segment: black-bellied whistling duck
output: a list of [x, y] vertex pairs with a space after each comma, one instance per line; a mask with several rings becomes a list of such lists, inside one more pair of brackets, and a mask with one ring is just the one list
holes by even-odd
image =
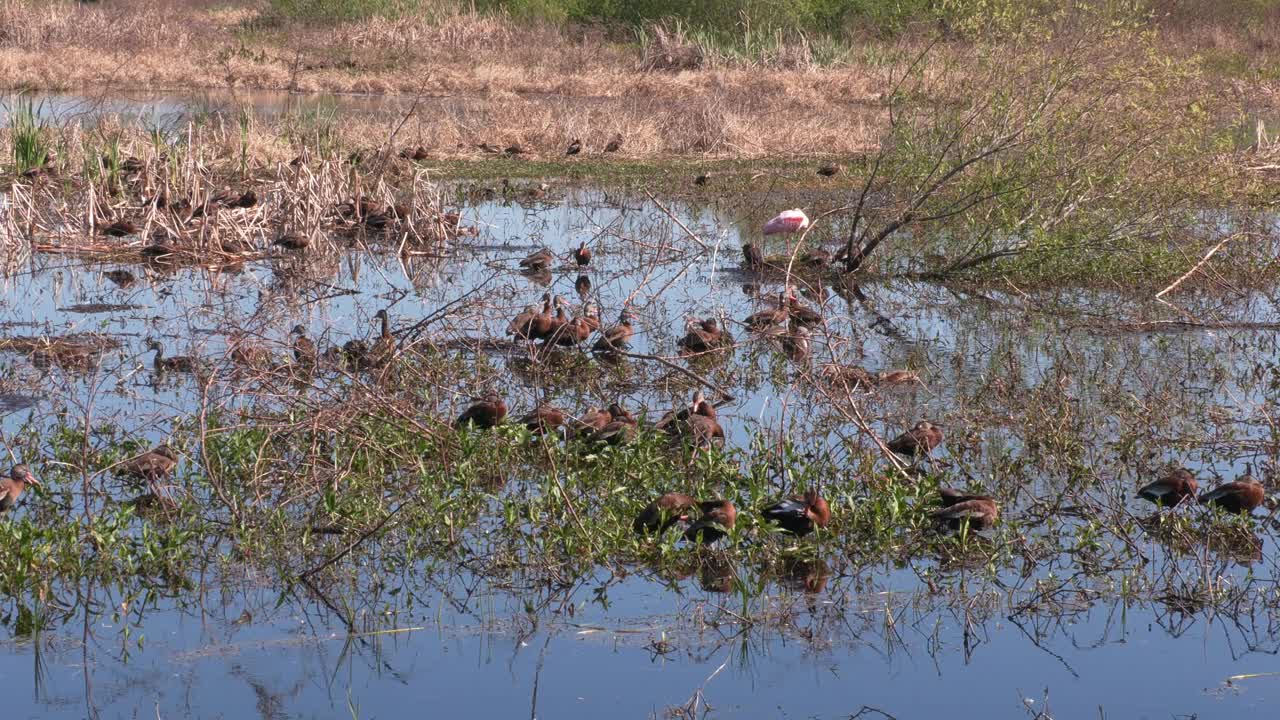
[[596, 307], [593, 303], [587, 303], [573, 320], [566, 322], [546, 341], [550, 344], [568, 347], [573, 347], [585, 341], [598, 329], [600, 325]]
[[795, 294], [792, 291], [788, 296], [788, 313], [793, 322], [795, 322], [805, 327], [812, 327], [821, 324], [822, 320], [822, 315], [815, 310], [807, 306], [803, 305]]
[[384, 365], [393, 358], [396, 350], [396, 344], [390, 328], [389, 313], [387, 309], [379, 309], [373, 318], [379, 323], [379, 334], [373, 345], [365, 357], [365, 364], [369, 367], [376, 367]]
[[523, 154], [525, 151], [519, 143], [512, 143], [505, 148], [503, 152], [509, 157], [511, 157]]
[[460, 428], [471, 426], [481, 429], [490, 429], [502, 423], [507, 413], [507, 407], [504, 400], [495, 392], [489, 392], [481, 399], [475, 402], [464, 411], [455, 422], [455, 427]]
[[575, 291], [581, 299], [585, 300], [590, 294], [592, 287], [592, 283], [589, 276], [585, 274], [580, 274], [575, 280], [574, 287]]
[[116, 466], [117, 471], [121, 474], [131, 477], [152, 482], [166, 478], [176, 469], [178, 455], [168, 444], [161, 444], [148, 451], [122, 462]]
[[192, 356], [179, 356], [165, 357], [162, 344], [157, 340], [151, 338], [148, 342], [148, 349], [154, 351], [155, 355], [152, 362], [154, 370], [158, 373], [171, 372], [194, 372], [198, 367], [198, 361]]
[[544, 343], [549, 344], [553, 344], [558, 342], [564, 332], [565, 327], [569, 324], [569, 320], [559, 296], [555, 296], [554, 299], [555, 314], [546, 321], [547, 331], [539, 334]]
[[617, 446], [627, 445], [635, 438], [638, 423], [635, 417], [616, 402], [609, 406], [610, 421], [595, 431], [591, 436], [594, 442]]
[[294, 338], [291, 345], [295, 361], [300, 365], [313, 366], [317, 363], [318, 355], [315, 343], [307, 337], [305, 327], [299, 323], [292, 329], [291, 334]]
[[786, 321], [788, 316], [787, 302], [784, 293], [779, 293], [778, 299], [774, 308], [757, 312], [747, 317], [743, 322], [751, 331], [765, 331]]
[[8, 477], [0, 479], [0, 512], [6, 512], [13, 509], [28, 484], [39, 487], [40, 483], [24, 464], [18, 464], [12, 467]]
[[711, 173], [704, 173], [696, 176], [693, 181], [695, 185], [700, 187], [706, 185], [710, 182], [711, 178]]
[[968, 495], [949, 488], [941, 488], [940, 493], [943, 507], [930, 513], [931, 517], [944, 522], [952, 529], [959, 529], [967, 522], [970, 528], [977, 530], [984, 530], [994, 525], [999, 516], [999, 507], [992, 497], [977, 495]]
[[842, 365], [834, 363], [828, 363], [822, 367], [822, 377], [833, 383], [846, 385], [851, 389], [868, 388], [876, 384], [876, 377], [864, 368], [854, 365]]
[[720, 350], [732, 344], [732, 339], [725, 330], [721, 328], [714, 316], [701, 320], [691, 319], [686, 326], [686, 334], [677, 343], [678, 348], [683, 352], [695, 354]]
[[840, 166], [833, 163], [827, 163], [819, 166], [816, 171], [818, 175], [825, 177], [830, 177], [834, 176], [840, 172]]
[[527, 256], [523, 259], [519, 261], [519, 266], [529, 270], [543, 270], [548, 269], [556, 257], [549, 249], [543, 248]]
[[942, 428], [922, 419], [912, 429], [899, 436], [887, 444], [888, 449], [895, 453], [908, 456], [927, 455], [944, 441], [944, 436]]
[[544, 338], [551, 332], [553, 319], [551, 312], [552, 308], [552, 297], [550, 293], [544, 293], [542, 309], [539, 313], [534, 306], [529, 306], [512, 320], [508, 327], [507, 333], [528, 340], [535, 340]]
[[553, 431], [564, 424], [565, 418], [563, 411], [548, 403], [537, 404], [533, 410], [521, 417], [519, 422], [534, 434], [541, 435], [549, 431]]
[[593, 407], [571, 422], [570, 426], [573, 437], [584, 438], [590, 438], [597, 432], [613, 421], [613, 414], [607, 409], [595, 408]]
[[257, 196], [254, 190], [248, 189], [238, 196], [234, 198], [230, 199], [226, 202], [227, 207], [234, 208], [243, 208], [245, 209], [254, 207], [258, 202]]
[[633, 316], [628, 310], [623, 310], [620, 314], [618, 324], [603, 332], [593, 346], [593, 350], [604, 353], [620, 351], [629, 349], [631, 340], [634, 335]]
[[582, 144], [579, 139], [574, 139], [569, 145], [566, 150], [565, 155], [570, 156], [576, 155], [580, 153], [582, 148]]
[[243, 331], [233, 331], [228, 337], [228, 357], [236, 364], [251, 367], [262, 367], [268, 365], [271, 359], [269, 352], [264, 348], [253, 343]]
[[310, 240], [307, 236], [300, 233], [292, 232], [281, 235], [271, 244], [292, 251], [297, 251], [306, 249], [310, 244]]
[[802, 362], [809, 357], [811, 350], [811, 337], [810, 332], [805, 326], [791, 322], [787, 331], [778, 338], [779, 345], [788, 358], [795, 362]]
[[686, 422], [697, 410], [699, 406], [705, 399], [705, 395], [701, 389], [696, 389], [690, 404], [674, 408], [665, 413], [654, 426], [658, 430], [665, 430], [673, 424]]
[[1264, 488], [1258, 481], [1246, 476], [1239, 480], [1223, 484], [1199, 496], [1199, 504], [1214, 506], [1231, 513], [1249, 514], [1264, 503], [1266, 499]]
[[645, 534], [663, 534], [675, 523], [688, 521], [688, 512], [698, 506], [698, 501], [690, 496], [675, 492], [664, 494], [647, 505], [636, 518], [633, 523], [633, 528], [636, 533]]
[[918, 382], [919, 379], [916, 373], [906, 370], [891, 370], [877, 373], [876, 378], [876, 382], [881, 385], [890, 386]]
[[742, 247], [744, 262], [745, 267], [751, 270], [759, 270], [763, 268], [765, 263], [762, 253], [758, 247], [750, 243], [746, 243]]
[[1144, 486], [1137, 491], [1137, 497], [1151, 502], [1159, 506], [1172, 507], [1180, 504], [1189, 498], [1194, 501], [1198, 492], [1198, 484], [1194, 476], [1184, 468], [1178, 468], [1169, 472], [1160, 478]]
[[573, 258], [579, 267], [585, 267], [589, 265], [592, 258], [592, 250], [586, 246], [585, 242], [579, 244], [579, 247], [573, 251]]
[[693, 412], [682, 422], [673, 422], [665, 428], [668, 434], [672, 435], [673, 439], [688, 441], [697, 449], [707, 449], [713, 447], [723, 447], [725, 443], [725, 433], [718, 421], [718, 414], [714, 406], [709, 401], [702, 399], [693, 408]]
[[603, 152], [609, 153], [613, 153], [620, 150], [623, 144], [624, 140], [621, 133], [616, 133], [606, 145]]
[[734, 527], [736, 520], [736, 509], [733, 503], [727, 500], [700, 501], [699, 506], [702, 512], [702, 516], [685, 530], [684, 537], [687, 541], [710, 545], [716, 542], [729, 534]]
[[811, 533], [815, 527], [826, 527], [831, 515], [828, 503], [815, 489], [810, 489], [802, 495], [785, 499], [763, 509], [762, 514], [766, 520], [779, 526], [782, 531], [801, 536]]
[[139, 226], [131, 220], [125, 219], [121, 219], [99, 227], [102, 234], [112, 237], [124, 237], [137, 234], [140, 230]]

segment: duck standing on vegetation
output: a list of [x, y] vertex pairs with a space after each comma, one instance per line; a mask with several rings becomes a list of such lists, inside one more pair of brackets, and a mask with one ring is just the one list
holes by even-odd
[[941, 488], [940, 493], [943, 507], [930, 513], [934, 519], [945, 522], [950, 529], [959, 530], [966, 522], [972, 529], [983, 530], [992, 527], [999, 518], [999, 507], [992, 497], [979, 495], [968, 495], [949, 488]]
[[537, 404], [531, 411], [520, 418], [519, 422], [535, 435], [541, 435], [559, 428], [565, 423], [565, 416], [563, 411], [546, 402]]
[[788, 317], [788, 306], [786, 301], [785, 292], [780, 292], [775, 307], [757, 312], [745, 318], [744, 323], [750, 330], [759, 332], [766, 331], [786, 321]]
[[1200, 504], [1217, 507], [1229, 513], [1250, 514], [1265, 502], [1266, 497], [1263, 486], [1256, 480], [1246, 475], [1242, 479], [1221, 485], [1214, 489], [1201, 495], [1199, 499]]
[[480, 429], [490, 429], [502, 423], [507, 413], [507, 407], [504, 400], [495, 392], [490, 392], [468, 407], [458, 418], [455, 423], [455, 427], [460, 429], [467, 426], [471, 426]]
[[1198, 490], [1198, 484], [1194, 476], [1186, 468], [1176, 468], [1158, 479], [1144, 486], [1137, 491], [1137, 497], [1149, 501], [1158, 506], [1169, 507], [1177, 506], [1189, 498], [1195, 501]]
[[699, 506], [702, 512], [700, 518], [686, 529], [683, 537], [690, 542], [696, 542], [706, 545], [713, 544], [725, 537], [733, 530], [736, 520], [736, 508], [732, 502], [727, 500], [700, 501]]
[[630, 341], [634, 335], [633, 316], [629, 311], [624, 309], [620, 314], [618, 324], [604, 331], [592, 347], [595, 352], [610, 353], [628, 350], [630, 346]]
[[592, 257], [592, 250], [586, 246], [585, 242], [579, 244], [579, 247], [573, 251], [573, 258], [579, 267], [585, 267], [590, 264]]
[[638, 427], [638, 420], [619, 403], [615, 402], [610, 405], [608, 409], [610, 420], [591, 435], [593, 442], [616, 446], [628, 445], [635, 437]]
[[519, 266], [524, 269], [533, 271], [542, 270], [548, 270], [555, 258], [555, 256], [549, 249], [543, 248], [527, 256], [523, 259], [519, 261]]
[[688, 495], [673, 492], [664, 494], [647, 505], [634, 520], [633, 529], [638, 534], [663, 534], [676, 523], [689, 521], [688, 512], [698, 506], [698, 500]]
[[40, 487], [40, 483], [24, 464], [18, 464], [12, 467], [8, 477], [0, 479], [0, 512], [7, 512], [13, 509], [28, 484]]
[[787, 299], [787, 306], [789, 317], [795, 322], [804, 327], [813, 327], [822, 323], [822, 315], [817, 311], [807, 306], [803, 305], [793, 291], [789, 291]]
[[180, 356], [164, 357], [163, 345], [157, 340], [151, 338], [148, 342], [148, 349], [156, 352], [152, 362], [154, 370], [158, 373], [171, 372], [194, 372], [198, 367], [198, 361], [190, 356]]
[[579, 139], [574, 139], [569, 145], [565, 153], [566, 156], [571, 156], [579, 154], [582, 148], [582, 144]]
[[616, 133], [610, 141], [606, 145], [604, 149], [604, 153], [611, 153], [618, 152], [623, 145], [624, 139], [621, 133]]
[[318, 359], [318, 354], [316, 346], [307, 336], [305, 327], [299, 323], [292, 328], [291, 335], [295, 337], [292, 343], [292, 349], [295, 360], [299, 365], [314, 367]]
[[532, 306], [527, 307], [510, 322], [507, 333], [531, 341], [545, 338], [552, 332], [553, 318], [551, 314], [552, 303], [552, 297], [550, 293], [544, 293], [542, 309], [540, 313]]
[[801, 496], [795, 496], [775, 503], [763, 509], [762, 514], [766, 520], [777, 525], [782, 531], [802, 537], [812, 532], [817, 527], [826, 527], [831, 515], [829, 505], [816, 489], [810, 489]]
[[894, 439], [887, 444], [888, 449], [897, 454], [912, 457], [920, 455], [928, 455], [943, 442], [944, 436], [942, 428], [926, 420], [921, 420], [912, 429]]
[[732, 343], [732, 339], [719, 325], [715, 317], [711, 317], [701, 320], [690, 320], [686, 326], [686, 334], [677, 343], [677, 347], [684, 352], [694, 354], [710, 352], [721, 349]]
[[698, 390], [695, 394], [690, 414], [679, 419], [680, 412], [663, 429], [672, 437], [673, 441], [686, 441], [693, 445], [696, 450], [709, 449], [713, 447], [723, 447], [726, 439], [724, 431], [718, 421], [718, 414], [713, 404], [706, 400]]
[[569, 424], [574, 438], [589, 439], [598, 431], [602, 429], [614, 419], [613, 414], [607, 409], [592, 407]]
[[150, 450], [120, 463], [117, 467], [117, 471], [123, 475], [150, 482], [154, 482], [166, 478], [172, 474], [177, 464], [177, 453], [168, 445], [163, 443]]

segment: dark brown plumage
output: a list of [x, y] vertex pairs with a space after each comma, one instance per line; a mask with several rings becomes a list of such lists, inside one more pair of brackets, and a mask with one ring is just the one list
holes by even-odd
[[573, 258], [579, 267], [585, 267], [589, 265], [592, 258], [592, 252], [590, 248], [588, 248], [585, 243], [580, 243], [579, 247], [573, 251]]
[[504, 400], [495, 392], [490, 392], [481, 399], [475, 402], [462, 413], [455, 423], [455, 427], [460, 428], [468, 425], [481, 429], [490, 429], [502, 423], [507, 413], [507, 407]]
[[1261, 483], [1247, 476], [1240, 480], [1229, 482], [1201, 495], [1199, 499], [1200, 504], [1214, 506], [1231, 513], [1249, 514], [1265, 502], [1265, 491]]
[[526, 269], [535, 270], [548, 269], [556, 256], [548, 249], [544, 248], [527, 256], [523, 259], [519, 261], [519, 266]]
[[168, 372], [194, 372], [198, 367], [198, 360], [190, 356], [177, 356], [165, 357], [162, 344], [156, 340], [148, 340], [148, 348], [156, 353], [152, 362], [154, 370], [159, 373]]
[[950, 529], [959, 529], [967, 522], [973, 530], [983, 530], [993, 526], [999, 517], [999, 507], [992, 497], [977, 495], [968, 495], [949, 488], [941, 488], [940, 493], [943, 507], [930, 513], [934, 519], [945, 522]]
[[623, 144], [624, 140], [622, 134], [618, 132], [606, 145], [603, 152], [612, 153], [619, 151]]
[[8, 477], [0, 478], [0, 512], [6, 512], [13, 509], [28, 484], [39, 487], [40, 483], [24, 464], [19, 464], [12, 467]]
[[580, 140], [575, 139], [569, 144], [564, 155], [569, 156], [577, 155], [581, 152], [582, 146]]
[[178, 457], [175, 451], [166, 444], [161, 444], [152, 449], [125, 461], [116, 466], [117, 471], [121, 474], [131, 477], [152, 482], [163, 479], [171, 475], [176, 467]]
[[698, 449], [707, 449], [713, 447], [723, 447], [725, 443], [725, 433], [718, 421], [718, 414], [714, 406], [707, 399], [696, 400], [693, 411], [685, 420], [672, 422], [664, 428], [673, 439], [691, 444]]
[[700, 501], [699, 506], [702, 511], [702, 516], [685, 531], [684, 537], [687, 541], [705, 544], [712, 544], [728, 535], [734, 527], [736, 520], [736, 509], [733, 503], [727, 500]]
[[944, 436], [941, 428], [927, 421], [921, 420], [912, 429], [894, 439], [887, 444], [888, 449], [898, 454], [912, 457], [922, 454], [927, 455], [944, 441]]
[[112, 237], [124, 237], [137, 234], [140, 229], [136, 223], [126, 219], [122, 219], [100, 227], [100, 232], [105, 235]]
[[652, 533], [661, 534], [667, 531], [673, 524], [688, 520], [688, 512], [698, 506], [698, 501], [693, 497], [679, 493], [666, 493], [653, 501], [643, 509], [633, 522], [633, 528], [636, 533]]
[[630, 312], [623, 310], [620, 315], [618, 324], [604, 331], [594, 344], [592, 350], [605, 353], [626, 350], [630, 347], [630, 342], [634, 334], [634, 329], [632, 324], [633, 318]]
[[1194, 476], [1184, 468], [1178, 468], [1169, 472], [1162, 477], [1144, 486], [1137, 491], [1137, 497], [1147, 500], [1159, 506], [1174, 507], [1189, 498], [1195, 501], [1198, 490], [1198, 484]]
[[275, 246], [294, 251], [306, 249], [310, 243], [310, 239], [306, 236], [300, 233], [288, 233], [282, 235], [272, 243]]
[[760, 311], [748, 316], [743, 323], [752, 331], [765, 331], [786, 321], [788, 317], [787, 303], [784, 292], [780, 292], [776, 304], [773, 308]]
[[533, 433], [540, 435], [558, 428], [564, 424], [565, 418], [563, 411], [547, 403], [540, 403], [532, 410], [520, 418], [520, 423]]
[[301, 365], [314, 366], [318, 359], [317, 346], [306, 335], [306, 330], [303, 325], [299, 324], [292, 329], [291, 333], [294, 337], [292, 344], [292, 350], [296, 362]]
[[762, 514], [766, 520], [779, 526], [782, 531], [801, 536], [809, 534], [817, 527], [826, 527], [830, 519], [830, 509], [826, 500], [813, 488], [801, 495], [782, 500], [763, 509]]
[[835, 164], [823, 164], [817, 168], [817, 174], [824, 177], [832, 177], [840, 172], [840, 167]]
[[742, 250], [745, 267], [752, 270], [758, 270], [763, 268], [765, 263], [761, 251], [754, 244], [748, 243], [742, 246]]

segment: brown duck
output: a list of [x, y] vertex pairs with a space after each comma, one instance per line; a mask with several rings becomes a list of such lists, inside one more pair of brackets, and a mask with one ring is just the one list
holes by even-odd
[[589, 265], [592, 258], [592, 250], [586, 246], [585, 242], [579, 244], [579, 246], [573, 253], [573, 258], [579, 267], [585, 267]]
[[1266, 499], [1264, 488], [1258, 481], [1246, 476], [1240, 480], [1229, 482], [1201, 495], [1199, 499], [1200, 504], [1216, 507], [1230, 513], [1249, 514], [1264, 503]]
[[694, 408], [692, 414], [683, 422], [673, 422], [665, 429], [674, 439], [688, 442], [698, 449], [708, 449], [712, 447], [723, 447], [725, 443], [725, 433], [718, 421], [718, 414], [714, 406], [703, 398]]
[[152, 362], [154, 370], [158, 373], [171, 372], [193, 372], [197, 370], [199, 364], [196, 358], [189, 356], [177, 356], [165, 357], [162, 344], [158, 340], [152, 339], [148, 341], [148, 349], [154, 351], [155, 355]]
[[520, 267], [529, 270], [544, 270], [549, 269], [550, 265], [555, 261], [555, 255], [548, 249], [544, 248], [527, 256], [518, 262]]
[[623, 310], [620, 314], [618, 324], [604, 331], [593, 346], [593, 350], [600, 352], [609, 352], [624, 351], [630, 348], [630, 341], [634, 335], [633, 316], [628, 310]]
[[634, 531], [639, 534], [661, 534], [666, 532], [670, 527], [679, 522], [688, 522], [688, 512], [698, 506], [698, 501], [693, 497], [679, 493], [666, 493], [647, 505], [634, 520], [633, 525]]
[[764, 258], [759, 248], [753, 244], [747, 243], [742, 246], [742, 250], [745, 267], [751, 270], [759, 270], [764, 268], [765, 264]]
[[702, 512], [701, 517], [685, 531], [684, 537], [687, 541], [710, 545], [727, 536], [734, 527], [736, 520], [736, 509], [733, 503], [727, 500], [700, 501], [699, 506]]
[[942, 428], [922, 419], [912, 429], [899, 436], [887, 444], [888, 449], [895, 453], [908, 456], [927, 455], [944, 441]]
[[992, 497], [977, 495], [970, 495], [948, 488], [941, 488], [940, 493], [943, 507], [930, 513], [934, 519], [944, 522], [952, 529], [960, 529], [966, 522], [973, 530], [983, 530], [993, 526], [999, 518], [999, 507]]
[[0, 479], [0, 512], [12, 511], [28, 484], [39, 487], [40, 483], [24, 464], [18, 464], [12, 467], [8, 477]]
[[710, 317], [702, 320], [690, 320], [686, 326], [686, 334], [677, 342], [677, 346], [681, 351], [694, 354], [709, 352], [721, 349], [733, 342], [727, 333], [722, 329], [714, 317]]
[[591, 437], [594, 442], [607, 444], [613, 446], [620, 446], [629, 444], [635, 437], [637, 430], [638, 423], [635, 417], [618, 403], [614, 402], [608, 409], [610, 421], [595, 431]]
[[305, 327], [299, 323], [292, 328], [291, 335], [295, 337], [292, 342], [292, 350], [296, 362], [301, 365], [313, 366], [317, 363], [318, 357], [316, 345], [307, 337]]
[[541, 435], [559, 428], [565, 423], [565, 416], [562, 410], [548, 403], [540, 403], [532, 410], [520, 418], [519, 422], [527, 428], [532, 434]]
[[1137, 491], [1137, 497], [1151, 502], [1159, 506], [1172, 507], [1179, 505], [1189, 498], [1194, 502], [1198, 492], [1198, 484], [1194, 476], [1186, 468], [1178, 468], [1169, 472], [1162, 477], [1144, 486]]
[[777, 525], [782, 531], [799, 536], [807, 535], [817, 527], [825, 528], [830, 520], [831, 513], [827, 501], [814, 489], [810, 489], [801, 496], [795, 496], [782, 500], [763, 509], [762, 514], [766, 520]]
[[765, 310], [752, 314], [745, 319], [744, 323], [751, 331], [765, 331], [786, 321], [788, 316], [787, 302], [784, 293], [779, 293], [778, 299], [774, 308]]
[[475, 402], [464, 411], [455, 422], [455, 427], [460, 428], [470, 426], [481, 429], [490, 429], [502, 423], [507, 413], [507, 407], [504, 400], [495, 392], [489, 392], [481, 399]]
[[161, 444], [148, 451], [120, 463], [117, 467], [117, 471], [121, 474], [131, 477], [152, 482], [166, 478], [171, 475], [176, 467], [178, 457], [175, 451], [167, 444]]

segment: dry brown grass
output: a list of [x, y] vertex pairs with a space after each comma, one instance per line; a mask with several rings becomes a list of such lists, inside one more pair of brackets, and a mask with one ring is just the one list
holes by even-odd
[[[210, 89], [397, 94], [422, 98], [396, 142], [422, 146], [438, 157], [476, 156], [480, 144], [502, 147], [517, 143], [535, 155], [558, 157], [573, 139], [581, 139], [590, 155], [619, 133], [627, 140], [619, 156], [698, 155], [750, 157], [863, 153], [876, 147], [885, 125], [882, 99], [893, 71], [903, 66], [885, 58], [911, 58], [911, 41], [866, 41], [861, 53], [836, 67], [815, 67], [812, 50], [803, 35], [776, 44], [746, 65], [702, 48], [670, 25], [655, 28], [644, 46], [613, 40], [597, 29], [556, 26], [464, 11], [445, 1], [426, 15], [392, 20], [377, 18], [331, 26], [312, 26], [268, 18], [262, 2], [185, 3], [174, 0], [122, 0], [90, 4], [0, 0], [0, 74], [9, 86], [88, 92], [96, 96], [126, 89], [183, 90]], [[338, 132], [354, 140], [388, 135], [388, 119], [345, 117]], [[1204, 40], [1196, 25], [1170, 22], [1168, 34], [1185, 32], [1189, 47]], [[928, 62], [949, 65], [964, 48], [942, 46]], [[1223, 35], [1217, 42], [1246, 42], [1240, 33]]]

